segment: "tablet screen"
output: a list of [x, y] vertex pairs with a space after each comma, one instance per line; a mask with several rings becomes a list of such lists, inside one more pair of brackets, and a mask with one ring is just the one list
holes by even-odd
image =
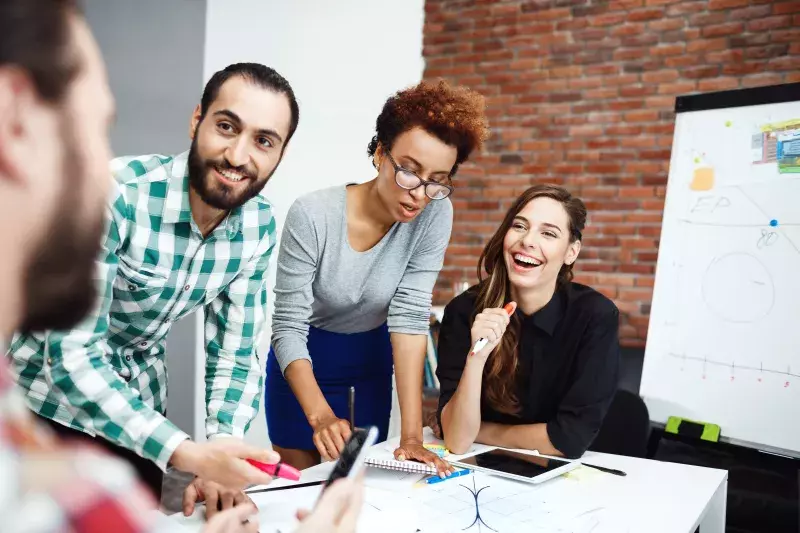
[[566, 465], [569, 461], [555, 459], [497, 449], [466, 458], [458, 461], [459, 464], [470, 465], [502, 472], [513, 475], [529, 478], [535, 477]]

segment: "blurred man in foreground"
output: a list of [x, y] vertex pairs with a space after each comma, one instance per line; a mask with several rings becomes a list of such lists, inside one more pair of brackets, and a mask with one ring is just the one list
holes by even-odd
[[[113, 116], [113, 104], [100, 54], [75, 0], [0, 0], [0, 250], [0, 354], [14, 331], [39, 331], [74, 327], [95, 304], [94, 264], [104, 226], [103, 214], [109, 186], [108, 163], [110, 156], [107, 131]], [[88, 448], [69, 448], [36, 423], [16, 390], [4, 358], [0, 358], [0, 510], [4, 531], [102, 531], [137, 532], [151, 529], [147, 508], [155, 505], [148, 493], [138, 485], [129, 466]], [[247, 457], [274, 463], [276, 455], [234, 440], [199, 445], [204, 451], [194, 473], [232, 488], [269, 482], [270, 478], [244, 462]], [[352, 531], [361, 505], [361, 488], [343, 482], [331, 488], [312, 513], [305, 518], [298, 531]], [[253, 507], [245, 506], [218, 515], [207, 525], [207, 533], [257, 531]]]

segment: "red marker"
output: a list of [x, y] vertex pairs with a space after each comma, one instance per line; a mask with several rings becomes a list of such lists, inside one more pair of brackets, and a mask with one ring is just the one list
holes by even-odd
[[298, 481], [301, 476], [300, 471], [289, 465], [284, 463], [269, 464], [260, 462], [252, 459], [247, 459], [248, 463], [262, 471], [274, 477], [277, 477], [293, 481]]
[[[475, 344], [469, 354], [470, 356], [474, 355], [485, 347], [489, 343], [488, 339], [481, 337]], [[514, 312], [516, 308], [516, 302], [511, 302], [502, 307], [508, 316], [511, 316]]]

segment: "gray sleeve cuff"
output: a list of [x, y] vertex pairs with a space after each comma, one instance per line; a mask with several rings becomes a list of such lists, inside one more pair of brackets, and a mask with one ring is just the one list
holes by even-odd
[[389, 327], [389, 332], [392, 333], [404, 334], [417, 335], [424, 335], [428, 334], [429, 330], [429, 326], [421, 329], [417, 328], [400, 325], [393, 327]]
[[285, 373], [286, 368], [295, 361], [303, 359], [307, 360], [313, 364], [307, 347], [306, 340], [292, 336], [282, 336], [280, 337], [273, 337], [272, 342], [273, 349], [278, 363], [282, 373]]
[[408, 294], [405, 299], [396, 296], [386, 322], [390, 333], [415, 334], [427, 334], [430, 326], [430, 310], [431, 302], [430, 295], [427, 295], [427, 301], [410, 303], [406, 301]]

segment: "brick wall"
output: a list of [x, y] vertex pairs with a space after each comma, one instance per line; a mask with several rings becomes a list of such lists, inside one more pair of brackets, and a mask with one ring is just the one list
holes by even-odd
[[527, 1], [427, 0], [424, 34], [425, 78], [442, 78], [473, 87], [486, 96], [493, 135], [483, 153], [459, 171], [454, 198], [455, 218], [452, 240], [436, 290], [435, 303], [444, 304], [453, 296], [454, 283], [476, 280], [475, 266], [482, 247], [515, 197], [530, 184], [544, 181], [562, 184], [585, 200], [591, 214], [577, 271], [577, 280], [591, 285], [615, 300], [621, 311], [621, 338], [625, 345], [643, 345], [646, 336], [674, 121], [674, 97], [684, 94], [800, 81], [800, 1], [726, 0], [694, 1], [646, 0], [541, 0]]

